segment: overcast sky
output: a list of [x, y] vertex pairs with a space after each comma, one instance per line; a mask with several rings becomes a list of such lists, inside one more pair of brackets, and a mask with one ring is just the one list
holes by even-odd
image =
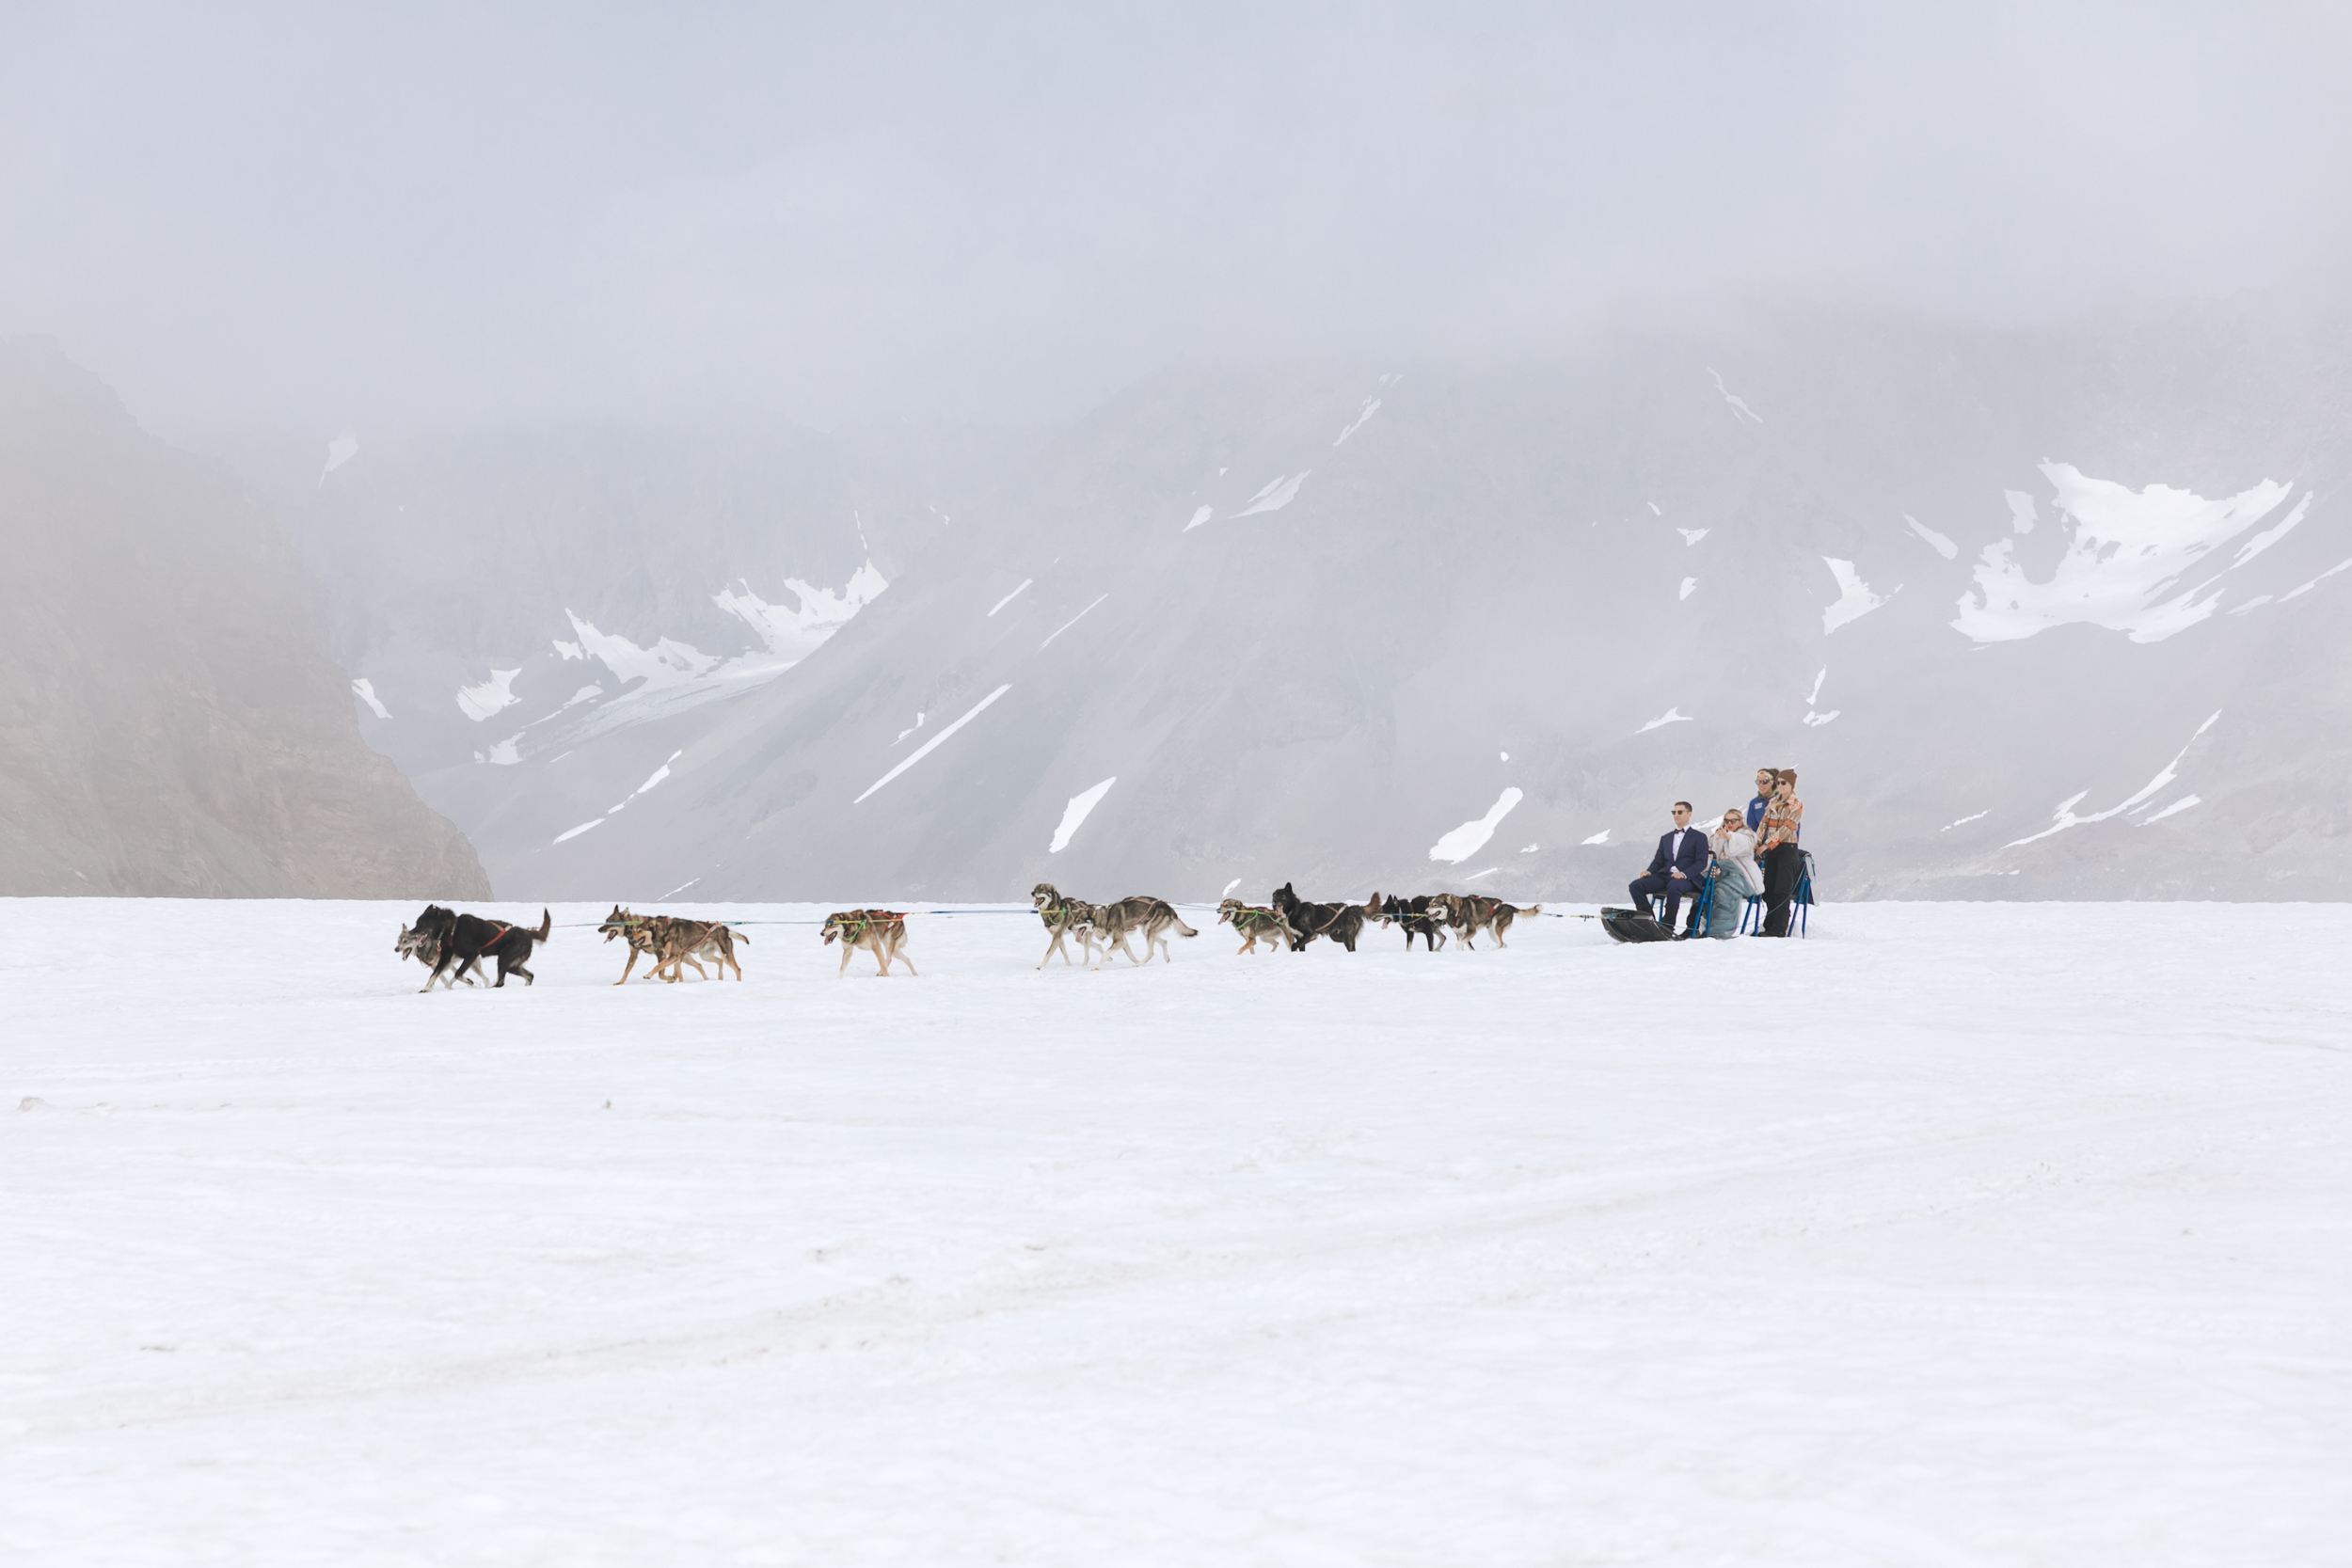
[[53, 332], [160, 426], [188, 430], [766, 410], [825, 425], [882, 417], [1024, 420], [1065, 415], [1173, 357], [1254, 352], [1518, 348], [1553, 340], [1604, 310], [1701, 311], [1727, 298], [1844, 297], [2013, 321], [2107, 300], [2320, 285], [2347, 261], [2352, 7], [1370, 6], [584, 7], [370, 6], [110, 8], [0, 0], [0, 333]]

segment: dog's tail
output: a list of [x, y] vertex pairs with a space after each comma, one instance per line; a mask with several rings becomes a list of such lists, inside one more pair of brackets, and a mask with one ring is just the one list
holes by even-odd
[[532, 934], [536, 942], [544, 942], [548, 940], [552, 930], [551, 913], [543, 906], [543, 917], [541, 927]]
[[1517, 911], [1519, 916], [1533, 916], [1539, 915], [1543, 912], [1542, 906], [1538, 904], [1522, 908]]
[[748, 944], [751, 940], [747, 933], [731, 927], [722, 927], [732, 931], [732, 940]]
[[1197, 937], [1200, 933], [1195, 929], [1185, 925], [1182, 919], [1181, 915], [1177, 915], [1173, 927], [1178, 934], [1186, 938]]

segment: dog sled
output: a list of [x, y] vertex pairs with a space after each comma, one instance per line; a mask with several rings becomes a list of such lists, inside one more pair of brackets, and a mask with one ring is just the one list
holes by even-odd
[[1627, 943], [1673, 941], [1673, 936], [1654, 917], [1633, 910], [1604, 907], [1598, 917], [1604, 931], [1614, 941]]

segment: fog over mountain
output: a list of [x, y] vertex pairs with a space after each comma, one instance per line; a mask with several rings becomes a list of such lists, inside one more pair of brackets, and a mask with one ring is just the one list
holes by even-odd
[[[2125, 311], [2073, 331], [1967, 331], [1884, 318], [1789, 314], [1712, 341], [1623, 333], [1540, 364], [1201, 368], [1151, 378], [1050, 441], [958, 512], [904, 504], [874, 531], [835, 470], [771, 471], [767, 505], [805, 511], [747, 533], [684, 504], [617, 529], [515, 499], [508, 526], [481, 523], [449, 467], [363, 481], [366, 451], [318, 485], [297, 529], [341, 593], [344, 646], [364, 627], [371, 734], [474, 839], [502, 893], [532, 897], [1017, 895], [1035, 880], [1206, 896], [1293, 879], [1359, 896], [1379, 886], [1491, 888], [1521, 898], [1612, 896], [1637, 866], [1677, 797], [1709, 814], [1744, 801], [1755, 765], [1799, 767], [1814, 847], [1838, 896], [2328, 896], [2347, 868], [2346, 574], [2347, 338], [2342, 325], [2245, 308]], [[471, 470], [470, 498], [500, 491], [537, 460], [521, 451]], [[460, 517], [475, 546], [388, 552], [386, 538], [443, 540]], [[405, 637], [398, 608], [438, 601], [434, 638]], [[525, 540], [562, 537], [529, 566]]]
[[[464, 831], [501, 897], [1007, 897], [1042, 878], [1093, 894], [1463, 887], [1549, 898], [1616, 895], [1677, 800], [1738, 804], [1757, 764], [1797, 766], [1827, 896], [2340, 897], [2345, 881], [2346, 351], [2350, 21], [2336, 9], [1405, 7], [580, 15], [566, 11], [20, 9], [0, 18], [0, 333], [50, 334], [152, 433], [267, 498], [272, 652], [286, 681], [326, 692], [431, 810]], [[33, 673], [105, 596], [187, 609], [191, 566], [143, 541], [181, 524], [178, 502], [122, 513], [106, 577], [50, 550], [60, 502], [9, 519], [39, 543], [13, 675], [63, 717], [19, 809], [26, 843], [103, 841], [60, 801], [93, 799], [94, 736], [131, 724], [121, 673]], [[266, 774], [273, 733], [140, 723], [150, 773], [215, 751]], [[47, 449], [21, 415], [59, 494], [109, 494], [132, 443]], [[386, 855], [455, 867], [465, 847], [378, 789]]]

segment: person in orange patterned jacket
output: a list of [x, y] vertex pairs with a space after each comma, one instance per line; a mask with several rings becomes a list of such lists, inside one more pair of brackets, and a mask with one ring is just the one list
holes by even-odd
[[1775, 775], [1772, 795], [1760, 819], [1757, 856], [1764, 875], [1767, 913], [1762, 934], [1774, 937], [1787, 937], [1792, 912], [1791, 905], [1802, 873], [1802, 852], [1799, 846], [1804, 806], [1795, 794], [1796, 773], [1793, 769], [1779, 769]]

